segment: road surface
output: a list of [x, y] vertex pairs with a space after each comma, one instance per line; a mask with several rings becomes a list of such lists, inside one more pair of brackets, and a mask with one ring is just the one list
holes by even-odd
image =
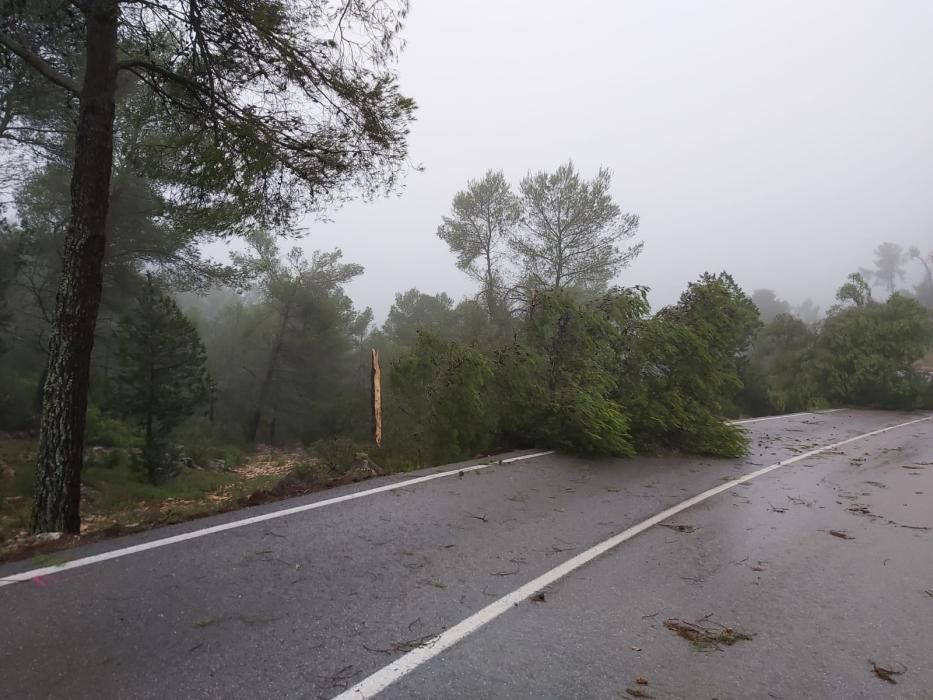
[[[933, 534], [933, 485], [933, 422], [918, 414], [842, 411], [745, 423], [753, 445], [746, 459], [726, 460], [681, 457], [593, 460], [546, 454], [460, 473], [462, 465], [387, 478], [68, 551], [69, 569], [49, 572], [47, 563], [25, 562], [0, 567], [0, 696], [12, 698], [355, 698], [630, 698], [932, 698], [933, 690]], [[726, 646], [730, 633], [693, 644], [674, 632], [688, 622], [717, 635], [725, 627], [752, 638]], [[884, 681], [871, 665], [897, 672]]]

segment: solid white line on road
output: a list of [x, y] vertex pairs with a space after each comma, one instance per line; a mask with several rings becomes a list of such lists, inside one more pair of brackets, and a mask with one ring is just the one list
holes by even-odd
[[11, 575], [0, 579], [0, 587], [102, 562], [250, 525], [325, 507], [454, 475], [477, 471], [501, 464], [508, 464], [554, 454], [554, 451], [543, 451], [494, 461], [483, 464], [458, 468], [414, 478], [289, 508], [226, 523], [85, 557], [55, 565], [31, 570]]
[[[507, 464], [553, 454], [550, 450], [493, 461], [488, 463], [431, 474], [315, 502], [230, 522], [123, 548], [117, 549], [51, 566], [39, 568], [0, 578], [0, 587], [41, 577], [170, 545], [245, 526], [320, 508], [441, 478], [465, 472], [477, 471], [500, 464]], [[802, 413], [772, 416], [741, 421], [731, 421], [734, 425], [811, 414]]]
[[772, 416], [747, 419], [743, 419], [730, 421], [731, 424], [736, 425], [742, 425], [785, 418], [790, 418], [802, 416], [808, 416], [832, 413], [844, 410], [845, 409], [828, 409], [828, 410], [809, 412], [802, 412]]
[[661, 512], [573, 557], [562, 564], [527, 583], [475, 613], [421, 646], [405, 654], [336, 697], [335, 700], [356, 700], [373, 697], [408, 674], [536, 593], [633, 537], [710, 498], [777, 469], [866, 438], [933, 419], [932, 415], [866, 433], [804, 453], [758, 470], [710, 489]]

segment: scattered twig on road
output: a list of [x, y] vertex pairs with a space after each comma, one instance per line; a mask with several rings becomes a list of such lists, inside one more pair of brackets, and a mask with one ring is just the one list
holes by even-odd
[[354, 669], [354, 665], [351, 664], [344, 667], [334, 674], [330, 676], [318, 676], [319, 679], [330, 683], [332, 687], [346, 690], [349, 686], [355, 676], [359, 675], [360, 671]]
[[488, 521], [488, 517], [485, 514], [480, 516], [481, 515], [476, 515], [469, 513], [469, 517], [479, 520], [485, 523], [489, 522]]
[[438, 635], [426, 635], [421, 637], [394, 643], [388, 648], [378, 648], [370, 647], [365, 644], [362, 645], [364, 649], [374, 653], [388, 654], [407, 653], [417, 648], [428, 646], [432, 645], [437, 639]]
[[649, 699], [655, 697], [644, 690], [637, 688], [626, 688], [625, 692], [631, 697], [634, 698]]
[[515, 570], [511, 570], [495, 572], [492, 572], [491, 575], [495, 576], [499, 576], [501, 577], [515, 575], [519, 573], [520, 569], [516, 568]]
[[833, 536], [842, 539], [849, 540], [853, 540], [856, 538], [847, 532], [843, 530], [829, 530], [828, 532]]
[[928, 596], [933, 597], [933, 589], [928, 589], [923, 592]]
[[787, 508], [774, 506], [774, 505], [769, 503], [770, 509], [772, 511], [778, 513], [785, 513], [787, 510]]
[[897, 681], [892, 676], [901, 675], [906, 672], [907, 668], [902, 664], [879, 664], [873, 661], [869, 660], [873, 671], [877, 677], [892, 684], [897, 684]]
[[364, 649], [373, 653], [378, 653], [383, 654], [390, 655], [394, 652], [390, 649], [386, 649], [370, 647], [364, 643], [361, 645]]
[[[752, 635], [737, 631], [733, 629], [710, 620], [711, 615], [707, 615], [696, 623], [689, 622], [674, 618], [668, 618], [664, 623], [665, 627], [692, 644], [698, 651], [721, 650], [723, 645], [730, 646], [740, 641], [747, 641], [753, 639]], [[709, 623], [712, 627], [700, 623]]]
[[898, 527], [915, 530], [928, 531], [932, 529], [930, 526], [920, 526], [908, 525], [902, 524], [892, 520], [888, 520], [888, 523], [893, 524]]
[[678, 532], [685, 533], [692, 533], [696, 531], [697, 527], [692, 525], [686, 524], [660, 523], [662, 524], [659, 524], [663, 527], [674, 530]]

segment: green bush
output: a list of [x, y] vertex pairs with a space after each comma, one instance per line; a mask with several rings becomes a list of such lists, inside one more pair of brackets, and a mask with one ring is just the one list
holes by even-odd
[[236, 466], [242, 462], [246, 453], [242, 446], [220, 438], [208, 419], [204, 417], [195, 417], [190, 419], [182, 426], [174, 431], [172, 435], [173, 441], [183, 447], [184, 452], [197, 467], [208, 468], [213, 460], [222, 460], [228, 469]]
[[339, 437], [335, 438], [317, 440], [307, 447], [308, 451], [317, 461], [322, 466], [334, 474], [342, 474], [352, 467], [356, 453], [366, 451], [366, 448], [360, 448], [358, 444], [349, 438]]
[[122, 447], [126, 448], [139, 447], [142, 443], [141, 438], [135, 430], [124, 422], [112, 417], [103, 414], [98, 407], [92, 404], [88, 408], [85, 441], [87, 445], [109, 447]]
[[16, 372], [0, 369], [0, 430], [13, 432], [30, 430], [38, 427], [37, 395], [35, 377], [25, 377]]

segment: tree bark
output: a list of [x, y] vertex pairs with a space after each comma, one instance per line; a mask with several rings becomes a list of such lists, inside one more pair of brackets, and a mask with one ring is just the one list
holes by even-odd
[[89, 0], [86, 4], [86, 51], [84, 83], [81, 89], [76, 134], [76, 147], [71, 186], [71, 211], [63, 252], [63, 266], [59, 286], [44, 390], [31, 528], [35, 532], [59, 531], [78, 534], [80, 528], [80, 490], [90, 366], [96, 321], [101, 297], [102, 275], [113, 151], [113, 133], [115, 106], [117, 35], [119, 15], [117, 0]]

